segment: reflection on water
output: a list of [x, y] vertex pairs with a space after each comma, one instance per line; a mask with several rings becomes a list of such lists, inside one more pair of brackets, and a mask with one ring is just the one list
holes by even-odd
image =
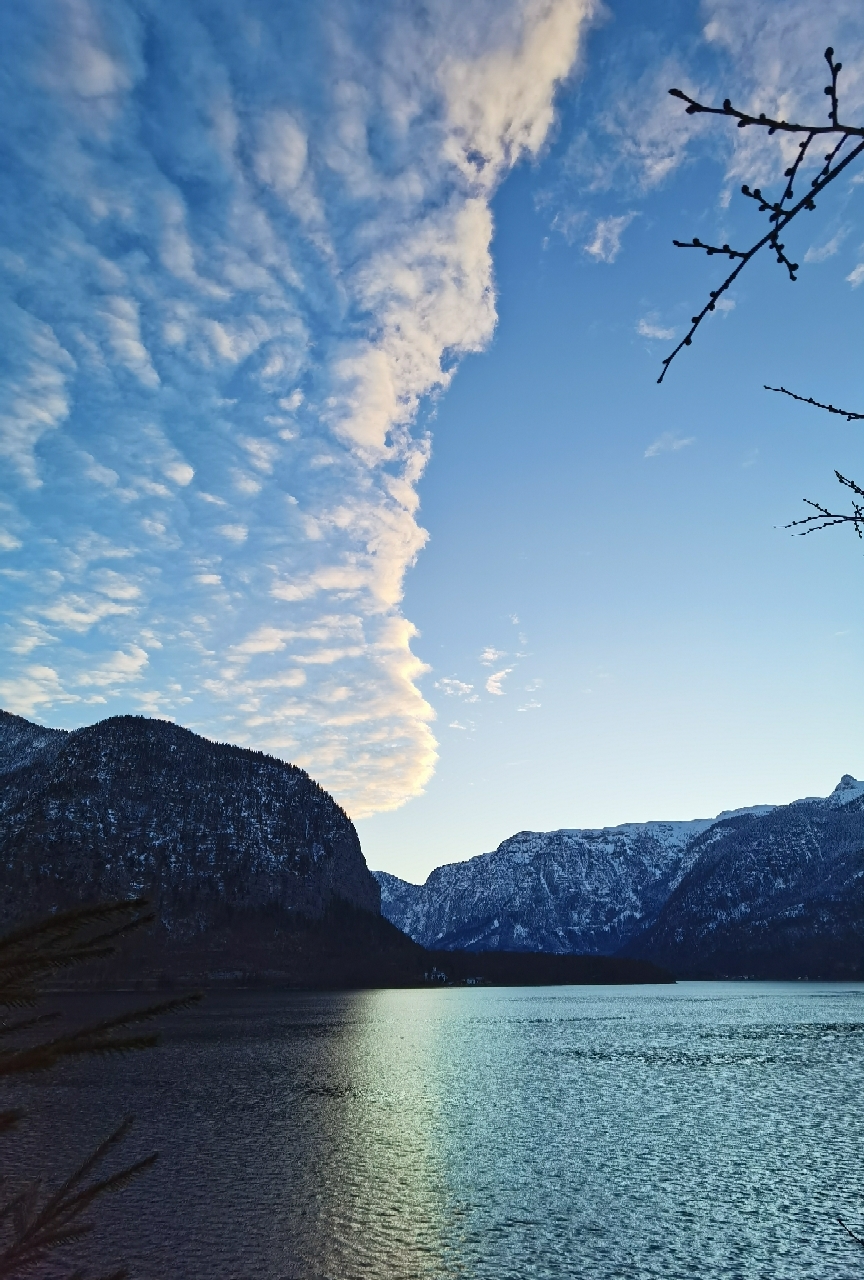
[[166, 1025], [162, 1049], [118, 1062], [73, 1064], [22, 1091], [40, 1117], [19, 1138], [18, 1159], [44, 1164], [49, 1147], [64, 1169], [128, 1110], [138, 1115], [138, 1132], [129, 1156], [160, 1148], [158, 1169], [105, 1207], [97, 1248], [106, 1263], [124, 1257], [141, 1280], [233, 1278], [240, 1280], [407, 1280], [411, 1278], [646, 1280], [861, 1277], [864, 1259], [836, 1224], [837, 1215], [864, 1222], [864, 986], [740, 983], [646, 988], [467, 989], [312, 995], [242, 992], [214, 995]]

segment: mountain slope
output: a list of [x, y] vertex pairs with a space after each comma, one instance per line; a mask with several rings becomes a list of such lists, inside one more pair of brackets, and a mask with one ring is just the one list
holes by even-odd
[[336, 897], [377, 914], [380, 892], [366, 866], [352, 822], [329, 795], [301, 769], [255, 752], [214, 743], [167, 722], [123, 715], [67, 734], [42, 728], [0, 712], [0, 866], [3, 878], [0, 914], [3, 922], [81, 900], [145, 894], [153, 899], [163, 928], [176, 935], [196, 934], [243, 911], [266, 909], [319, 917]]
[[438, 868], [419, 887], [379, 872], [383, 914], [416, 940], [433, 947], [500, 948], [638, 956], [668, 967], [680, 975], [864, 976], [864, 785], [847, 774], [828, 799], [812, 798], [781, 807], [762, 806], [689, 823], [645, 823], [595, 831], [523, 832], [503, 842], [495, 852]]
[[694, 838], [711, 824], [707, 821], [688, 822], [632, 824], [597, 831], [565, 830], [546, 833], [521, 832], [505, 841], [493, 852], [435, 869], [422, 886], [411, 885], [385, 873], [375, 873], [382, 891], [382, 913], [411, 937], [429, 947], [613, 954], [655, 916], [689, 866], [689, 848]]
[[650, 926], [626, 946], [626, 954], [646, 956], [688, 978], [744, 974], [764, 978], [799, 977], [864, 978], [864, 787], [847, 774], [831, 796], [780, 807], [759, 818], [740, 817], [720, 822], [693, 842], [694, 862]]

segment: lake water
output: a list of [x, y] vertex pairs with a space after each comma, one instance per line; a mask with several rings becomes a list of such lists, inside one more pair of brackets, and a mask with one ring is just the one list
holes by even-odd
[[835, 1218], [864, 1227], [864, 985], [751, 983], [625, 988], [458, 989], [331, 994], [221, 993], [166, 1022], [162, 1047], [117, 1061], [72, 1063], [22, 1091], [38, 1115], [16, 1140], [18, 1161], [43, 1160], [49, 1142], [70, 1164], [130, 1110], [139, 1118], [128, 1157], [161, 1150], [157, 1169], [103, 1206], [89, 1254], [109, 1263], [124, 1258], [140, 1280], [310, 1280], [507, 1279], [666, 1280], [809, 1277], [832, 1280], [864, 1276], [864, 1252], [845, 1236]]

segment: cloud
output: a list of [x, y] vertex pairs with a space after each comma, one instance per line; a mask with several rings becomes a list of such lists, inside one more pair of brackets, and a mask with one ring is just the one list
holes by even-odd
[[[583, 192], [597, 194], [618, 188], [641, 194], [658, 186], [687, 158], [694, 139], [706, 132], [706, 122], [700, 116], [688, 116], [667, 91], [674, 85], [698, 98], [702, 90], [679, 57], [662, 58], [652, 58], [644, 72], [634, 74], [633, 63], [623, 61], [609, 65], [602, 101], [589, 127], [576, 133], [564, 157], [563, 168], [569, 178], [577, 180]], [[570, 212], [569, 219], [578, 220], [578, 213]]]
[[675, 336], [675, 330], [671, 328], [660, 326], [654, 319], [642, 318], [637, 325], [637, 333], [641, 336], [651, 339], [662, 340], [672, 340]]
[[852, 287], [856, 288], [864, 282], [864, 262], [858, 264], [846, 278], [847, 282], [851, 283]]
[[821, 246], [810, 246], [804, 255], [804, 262], [811, 263], [820, 263], [835, 255], [848, 234], [849, 228], [842, 228], [832, 237]]
[[83, 672], [77, 677], [76, 684], [80, 686], [95, 686], [106, 688], [138, 680], [148, 663], [148, 654], [137, 645], [132, 645], [128, 651], [117, 651], [108, 660], [89, 670]]
[[455, 696], [468, 703], [478, 702], [479, 698], [477, 694], [473, 692], [473, 685], [453, 678], [445, 677], [435, 683], [435, 688], [441, 690], [446, 696]]
[[597, 261], [611, 263], [615, 261], [621, 250], [623, 233], [637, 215], [632, 212], [625, 215], [607, 217], [598, 219], [595, 225], [592, 239], [584, 245], [585, 251]]
[[489, 676], [485, 685], [487, 691], [491, 694], [502, 697], [504, 692], [501, 686], [504, 679], [512, 672], [513, 668], [511, 667], [499, 671]]
[[[743, 180], [758, 186], [781, 180], [798, 147], [794, 137], [767, 136], [766, 130], [739, 130], [707, 115], [688, 115], [684, 104], [668, 95], [673, 85], [706, 104], [719, 106], [726, 97], [750, 112], [827, 123], [822, 50], [831, 43], [842, 59], [841, 87], [843, 115], [855, 120], [864, 108], [864, 37], [857, 0], [826, 0], [817, 7], [808, 0], [788, 0], [783, 4], [754, 4], [746, 0], [703, 0], [701, 40], [694, 41], [687, 30], [662, 29], [655, 40], [645, 39], [644, 54], [622, 45], [609, 59], [590, 119], [573, 137], [562, 163], [562, 181], [550, 200], [565, 207], [557, 211], [555, 224], [565, 232], [585, 217], [584, 199], [612, 191], [631, 199], [659, 186], [685, 164], [707, 154], [723, 167], [726, 182], [725, 201]], [[817, 147], [801, 178], [807, 183], [823, 160], [824, 149]], [[660, 41], [668, 52], [662, 57], [658, 48]]]
[[533, 710], [534, 709], [540, 709], [542, 704], [535, 700], [530, 700], [526, 703], [518, 708], [520, 712]]
[[[825, 66], [821, 54], [826, 45], [832, 44], [842, 55], [841, 89], [843, 114], [854, 119], [864, 106], [864, 34], [861, 27], [859, 6], [852, 0], [827, 0], [816, 9], [806, 0], [792, 0], [780, 6], [753, 6], [742, 0], [706, 0], [705, 40], [731, 58], [731, 75], [724, 85], [721, 97], [728, 95], [748, 111], [827, 124], [827, 103], [823, 92]], [[782, 179], [783, 171], [797, 155], [797, 142], [792, 136], [768, 138], [764, 130], [730, 130], [727, 141], [730, 157], [726, 172], [730, 182], [765, 183]], [[822, 165], [823, 149], [817, 148], [801, 179], [809, 183], [813, 167]]]
[[22, 310], [10, 297], [0, 301], [0, 457], [15, 469], [26, 487], [34, 489], [42, 485], [36, 463], [35, 448], [45, 433], [55, 429], [64, 421], [69, 411], [68, 384], [76, 364], [69, 352], [63, 347], [50, 327], [35, 316]]
[[247, 526], [243, 524], [226, 524], [217, 527], [217, 532], [230, 541], [236, 543], [241, 543], [245, 542], [249, 534], [249, 530]]
[[27, 717], [41, 714], [43, 708], [81, 701], [80, 697], [69, 693], [63, 688], [57, 671], [46, 665], [30, 664], [25, 666], [12, 678], [0, 679], [0, 704], [12, 713]]
[[665, 432], [649, 445], [644, 454], [645, 458], [653, 457], [665, 452], [675, 452], [690, 445], [695, 442], [695, 437], [677, 437], [671, 432]]
[[[412, 653], [416, 630], [402, 612], [403, 582], [428, 538], [418, 521], [417, 486], [430, 455], [430, 440], [415, 421], [421, 403], [447, 389], [462, 355], [484, 349], [496, 326], [491, 199], [518, 160], [539, 156], [554, 120], [556, 88], [576, 64], [595, 0], [440, 0], [422, 9], [389, 0], [370, 7], [334, 0], [298, 30], [290, 6], [263, 5], [254, 23], [243, 6], [214, 9], [185, 0], [149, 9], [145, 24], [133, 0], [75, 0], [50, 25], [25, 8], [10, 31], [10, 74], [0, 85], [9, 148], [3, 162], [5, 254], [0, 264], [0, 458], [14, 478], [8, 528], [27, 531], [27, 569], [5, 596], [11, 646], [2, 666], [9, 700], [48, 717], [66, 702], [116, 694], [116, 703], [168, 716], [210, 735], [267, 750], [303, 764], [357, 816], [397, 806], [424, 788], [435, 766], [434, 712], [417, 688], [426, 666]], [[27, 665], [28, 619], [39, 621], [40, 668]], [[104, 575], [119, 553], [134, 567], [121, 581]]]
[[487, 646], [481, 653], [478, 660], [485, 665], [494, 665], [501, 657], [505, 656], [504, 651], [501, 651], [491, 646]]

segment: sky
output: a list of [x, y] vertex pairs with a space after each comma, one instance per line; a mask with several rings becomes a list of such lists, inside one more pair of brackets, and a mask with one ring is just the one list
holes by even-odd
[[661, 362], [724, 273], [717, 260], [673, 248], [672, 237], [750, 245], [762, 225], [740, 182], [781, 185], [789, 145], [685, 112], [668, 88], [819, 121], [826, 117], [824, 46], [842, 58], [841, 109], [864, 119], [864, 15], [858, 2], [459, 0], [293, 3], [289, 0], [37, 0], [0, 12], [0, 218], [0, 706], [38, 722], [68, 729], [125, 712], [170, 718], [212, 738], [261, 749], [306, 767], [352, 814], [369, 864], [420, 881], [436, 865], [489, 850], [513, 832], [714, 815], [722, 809], [826, 793], [846, 771], [863, 777], [862, 546], [847, 528], [800, 539], [782, 527], [806, 512], [801, 500], [843, 501], [832, 472], [862, 476], [861, 427], [762, 390], [765, 382], [863, 411], [864, 167], [836, 184], [788, 236], [802, 271], [794, 285], [772, 260], [755, 261], [658, 387]]

